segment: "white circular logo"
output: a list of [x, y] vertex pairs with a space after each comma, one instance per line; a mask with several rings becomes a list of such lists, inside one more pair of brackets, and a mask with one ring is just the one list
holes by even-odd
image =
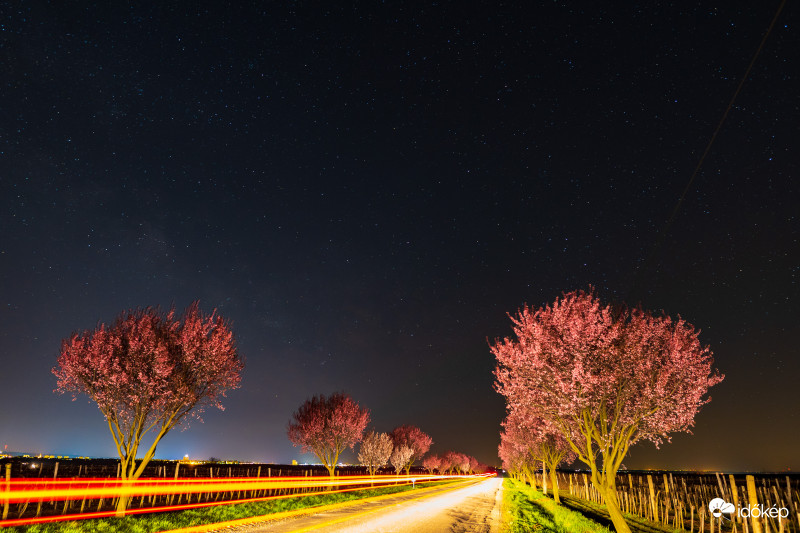
[[727, 502], [721, 498], [713, 498], [709, 503], [709, 509], [712, 514], [715, 518], [719, 518], [724, 514], [733, 514], [735, 511], [735, 506], [731, 503]]

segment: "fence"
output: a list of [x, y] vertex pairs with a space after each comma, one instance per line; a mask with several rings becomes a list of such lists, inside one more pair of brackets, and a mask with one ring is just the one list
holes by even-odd
[[[779, 533], [800, 532], [800, 479], [795, 475], [768, 474], [756, 475], [658, 472], [660, 473], [620, 473], [616, 479], [617, 499], [622, 512], [648, 519], [672, 527], [694, 532]], [[591, 483], [590, 474], [578, 472], [557, 472], [559, 488], [571, 496], [602, 504], [602, 498]], [[735, 512], [716, 519], [709, 509], [709, 503], [717, 497], [734, 505]], [[537, 482], [542, 483], [541, 474], [537, 474]]]
[[[327, 470], [321, 465], [287, 465], [267, 463], [190, 462], [178, 461], [152, 460], [145, 468], [141, 477], [171, 477], [177, 465], [180, 464], [180, 477], [253, 477], [259, 469], [263, 470], [265, 477], [276, 476], [312, 476], [327, 475]], [[109, 459], [87, 459], [15, 457], [0, 460], [0, 470], [4, 476], [6, 465], [10, 465], [12, 478], [98, 478], [119, 477], [119, 460]], [[358, 466], [343, 466], [336, 469], [337, 475], [359, 475], [365, 473], [365, 468]], [[391, 474], [394, 469], [385, 468], [379, 471], [383, 474]], [[415, 473], [423, 473], [422, 468], [411, 469]]]

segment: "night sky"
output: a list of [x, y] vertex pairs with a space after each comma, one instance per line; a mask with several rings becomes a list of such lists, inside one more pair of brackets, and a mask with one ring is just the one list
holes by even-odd
[[738, 2], [651, 2], [599, 7], [592, 2], [433, 2], [179, 2], [175, 7], [74, 2], [11, 2], [0, 10], [0, 444], [16, 451], [112, 457], [116, 450], [96, 405], [55, 394], [54, 366], [62, 337], [113, 319], [125, 309], [154, 305], [181, 310], [194, 300], [230, 319], [246, 364], [242, 387], [188, 430], [170, 432], [158, 449], [157, 457], [224, 458], [273, 462], [312, 461], [289, 443], [285, 429], [292, 412], [310, 395], [344, 390], [372, 411], [373, 428], [385, 432], [400, 424], [416, 424], [432, 436], [434, 453], [454, 448], [494, 465], [505, 401], [492, 389], [494, 361], [486, 341], [512, 333], [506, 312], [550, 302], [563, 292], [594, 286], [601, 297], [680, 315], [698, 327], [726, 378], [697, 417], [694, 435], [677, 435], [671, 444], [634, 446], [626, 467], [800, 470], [800, 401], [798, 395], [800, 319], [800, 130], [798, 5], [788, 2], [661, 245], [655, 244], [780, 3]]

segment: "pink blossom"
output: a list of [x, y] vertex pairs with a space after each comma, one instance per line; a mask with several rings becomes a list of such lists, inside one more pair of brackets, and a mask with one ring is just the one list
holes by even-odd
[[[223, 409], [220, 399], [230, 390], [239, 387], [243, 362], [238, 354], [229, 324], [220, 317], [203, 315], [196, 301], [179, 318], [172, 309], [166, 314], [153, 307], [122, 313], [110, 327], [101, 323], [95, 330], [76, 333], [63, 340], [57, 365], [52, 371], [57, 378], [57, 393], [71, 392], [74, 399], [82, 392], [97, 404], [107, 421], [121, 460], [123, 478], [137, 479], [155, 452], [156, 446], [169, 430], [193, 417], [199, 418], [204, 409], [211, 406]], [[154, 432], [154, 440], [141, 461], [137, 463], [136, 456], [142, 439], [150, 431]]]
[[287, 428], [288, 437], [295, 446], [300, 446], [303, 453], [310, 451], [316, 455], [333, 476], [339, 456], [347, 447], [352, 448], [362, 440], [363, 433], [369, 421], [369, 411], [362, 408], [345, 393], [335, 393], [328, 397], [321, 395], [315, 396], [303, 403], [293, 417]]
[[[557, 437], [563, 438], [578, 458], [591, 468], [593, 483], [603, 496], [617, 531], [628, 531], [617, 505], [613, 479], [630, 446], [640, 440], [649, 440], [657, 445], [670, 438], [669, 433], [689, 431], [700, 408], [711, 400], [705, 396], [710, 387], [722, 381], [723, 376], [712, 370], [713, 359], [709, 347], [700, 345], [698, 330], [679, 317], [656, 316], [640, 309], [615, 309], [602, 303], [590, 292], [577, 291], [566, 294], [549, 305], [536, 309], [525, 306], [512, 318], [514, 337], [498, 340], [490, 347], [498, 362], [495, 372], [497, 390], [506, 397], [509, 416], [499, 449], [505, 463], [516, 466], [526, 454], [537, 454], [536, 443], [547, 442], [558, 448]], [[544, 442], [539, 436], [544, 429], [548, 437]], [[527, 437], [519, 437], [524, 430], [531, 434]]]
[[407, 425], [403, 425], [394, 429], [391, 434], [395, 447], [402, 445], [407, 445], [412, 451], [407, 463], [404, 468], [408, 474], [415, 462], [421, 459], [430, 448], [433, 442], [431, 437], [425, 433], [418, 427]]

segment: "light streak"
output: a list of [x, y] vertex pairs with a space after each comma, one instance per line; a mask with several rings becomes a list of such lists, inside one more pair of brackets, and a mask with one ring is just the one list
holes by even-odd
[[[224, 505], [260, 502], [274, 500], [348, 492], [363, 490], [364, 487], [359, 486], [353, 488], [304, 493], [285, 494], [254, 498], [185, 504], [131, 509], [126, 510], [125, 516], [140, 514], [160, 512], [169, 512]], [[116, 516], [117, 510], [91, 512], [67, 515], [62, 515], [0, 521], [0, 527], [6, 527], [58, 521], [64, 521], [97, 518], [105, 518]], [[410, 484], [406, 482], [399, 485], [401, 486]]]
[[128, 481], [103, 479], [81, 480], [21, 480], [8, 483], [9, 490], [2, 493], [2, 499], [11, 503], [45, 500], [64, 500], [110, 498], [125, 496], [158, 496], [167, 495], [247, 491], [260, 490], [277, 490], [307, 488], [318, 488], [376, 483], [381, 484], [410, 481], [413, 479], [419, 482], [463, 477], [465, 476], [410, 476], [349, 476], [332, 478], [328, 476], [308, 477], [262, 478], [218, 478], [198, 480], [179, 480], [143, 479]]
[[[405, 476], [351, 476], [330, 478], [330, 476], [307, 476], [268, 478], [216, 478], [168, 480], [158, 478], [127, 481], [116, 479], [80, 479], [42, 480], [38, 478], [13, 480], [2, 485], [9, 489], [0, 491], [0, 500], [15, 503], [50, 500], [57, 501], [142, 496], [156, 496], [202, 494], [215, 494], [221, 492], [252, 492], [297, 489], [325, 489], [315, 492], [284, 494], [209, 502], [202, 502], [125, 510], [125, 516], [146, 513], [176, 511], [198, 508], [347, 492], [390, 485], [450, 479], [467, 479], [473, 476], [426, 475], [422, 476], [409, 475]], [[57, 521], [89, 519], [116, 516], [116, 510], [6, 520], [0, 522], [0, 527], [5, 527]], [[332, 491], [333, 487], [349, 487]]]

